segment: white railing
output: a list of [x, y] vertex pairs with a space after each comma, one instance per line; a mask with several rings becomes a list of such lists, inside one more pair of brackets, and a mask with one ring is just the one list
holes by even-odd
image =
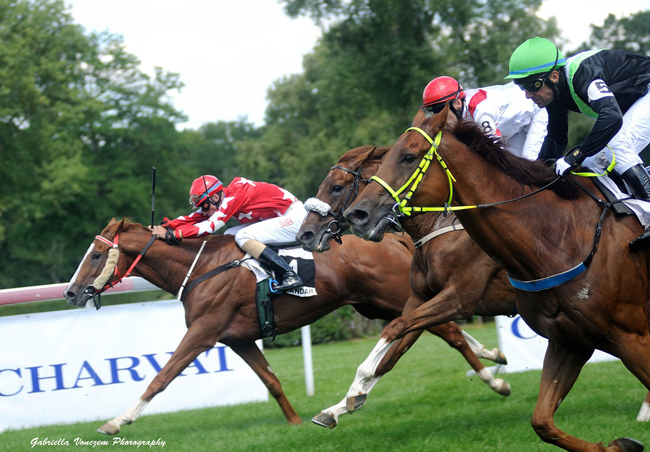
[[[69, 283], [62, 283], [58, 284], [33, 286], [0, 290], [0, 305], [6, 305], [35, 302], [58, 300], [64, 300], [63, 293]], [[305, 325], [301, 330], [302, 336], [304, 365], [305, 369], [306, 391], [308, 396], [314, 395], [314, 383], [311, 340], [310, 325]], [[140, 277], [129, 277], [124, 279], [121, 283], [107, 290], [104, 294], [108, 295], [122, 293], [134, 293], [147, 291], [162, 290]], [[92, 307], [92, 300], [88, 305]]]

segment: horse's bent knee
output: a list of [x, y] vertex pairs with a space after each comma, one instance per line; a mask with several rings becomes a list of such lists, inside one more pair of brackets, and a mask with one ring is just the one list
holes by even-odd
[[542, 441], [549, 443], [553, 443], [556, 436], [557, 429], [553, 423], [552, 419], [546, 417], [538, 416], [533, 415], [531, 422], [532, 427], [535, 432]]

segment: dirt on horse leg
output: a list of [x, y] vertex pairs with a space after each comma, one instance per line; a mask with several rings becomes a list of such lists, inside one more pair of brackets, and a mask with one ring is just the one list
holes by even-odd
[[280, 382], [273, 372], [268, 362], [260, 350], [255, 343], [242, 343], [244, 344], [229, 345], [253, 370], [261, 380], [275, 399], [283, 412], [289, 424], [302, 424], [301, 420], [284, 393]]
[[201, 328], [197, 322], [189, 328], [178, 347], [170, 359], [151, 382], [145, 392], [135, 404], [120, 416], [107, 422], [96, 431], [109, 435], [115, 435], [120, 432], [120, 426], [133, 423], [152, 399], [156, 395], [165, 390], [169, 383], [173, 380], [191, 363], [197, 358], [199, 354], [213, 347], [218, 340], [214, 335], [206, 333], [206, 328]]

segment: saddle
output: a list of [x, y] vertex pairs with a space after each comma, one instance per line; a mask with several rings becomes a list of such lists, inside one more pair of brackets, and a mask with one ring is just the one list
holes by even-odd
[[[277, 333], [274, 320], [273, 298], [284, 294], [302, 297], [316, 296], [315, 279], [316, 273], [312, 253], [303, 250], [301, 246], [296, 243], [272, 246], [270, 247], [293, 268], [297, 268], [297, 272], [303, 282], [303, 286], [281, 293], [274, 292], [271, 287], [271, 280], [273, 276], [270, 270], [265, 268], [256, 261], [247, 261], [245, 266], [255, 273], [258, 280], [256, 284], [256, 302], [261, 336], [273, 341]], [[265, 271], [267, 276], [262, 278], [258, 270], [253, 268], [255, 264]]]

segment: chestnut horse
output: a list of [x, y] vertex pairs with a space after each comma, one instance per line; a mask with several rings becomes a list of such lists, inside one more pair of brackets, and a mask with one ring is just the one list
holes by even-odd
[[[122, 425], [134, 422], [148, 403], [202, 353], [220, 342], [232, 348], [256, 373], [276, 400], [290, 424], [299, 424], [301, 420], [282, 391], [281, 385], [255, 342], [261, 335], [255, 299], [256, 279], [252, 272], [238, 266], [203, 282], [182, 298], [188, 330], [170, 359], [155, 377], [139, 400], [122, 415], [105, 423], [98, 432], [117, 435]], [[317, 296], [305, 298], [283, 295], [274, 298], [274, 316], [277, 332], [281, 334], [304, 326], [345, 305], [351, 305], [365, 317], [391, 320], [400, 315], [411, 291], [403, 282], [408, 276], [408, 265], [412, 258], [413, 246], [410, 239], [392, 238], [384, 246], [364, 241], [349, 235], [343, 241], [344, 246], [335, 246], [329, 254], [315, 254]], [[186, 240], [174, 247], [158, 239], [151, 242], [151, 232], [142, 225], [113, 219], [92, 243], [64, 294], [70, 305], [85, 306], [95, 289], [118, 279], [114, 274], [124, 275], [135, 262], [132, 272], [173, 295], [178, 292], [204, 241], [200, 240]], [[197, 261], [189, 283], [213, 269], [244, 257], [231, 235], [212, 235], [205, 242], [205, 248]], [[435, 327], [434, 332], [454, 347], [479, 371], [482, 366], [465, 340], [461, 330], [455, 323]], [[396, 271], [389, 274], [388, 267]]]
[[[398, 339], [390, 348], [379, 346], [379, 353], [372, 353], [357, 370], [355, 380], [345, 398], [338, 404], [325, 409], [312, 420], [315, 424], [330, 428], [337, 427], [339, 415], [353, 412], [365, 403], [369, 393], [383, 375], [390, 371], [422, 333], [423, 329], [440, 323], [442, 315], [454, 320], [470, 317], [475, 314], [492, 316], [513, 313], [515, 309], [514, 292], [501, 268], [481, 250], [457, 222], [453, 227], [454, 215], [445, 218], [436, 213], [417, 216], [415, 221], [404, 222], [404, 230], [413, 237], [422, 237], [432, 231], [435, 236], [416, 249], [410, 271], [412, 294], [405, 305], [403, 314], [384, 328], [379, 344], [389, 344]], [[342, 216], [344, 210], [366, 186], [368, 178], [375, 174], [382, 158], [389, 149], [364, 146], [346, 152], [320, 185], [316, 200], [307, 201], [309, 213], [296, 237], [306, 250], [323, 252], [330, 248], [330, 242], [337, 239], [348, 226]], [[485, 368], [478, 372], [479, 377], [497, 392], [505, 396], [510, 394], [510, 386], [501, 379], [495, 379], [491, 371]], [[483, 348], [478, 356], [503, 364], [507, 363], [502, 353], [497, 349], [490, 351]]]
[[[537, 333], [549, 339], [542, 372], [538, 399], [532, 418], [532, 426], [542, 440], [569, 451], [639, 451], [644, 448], [638, 441], [627, 438], [614, 439], [606, 446], [585, 441], [561, 430], [554, 424], [554, 413], [571, 389], [583, 366], [597, 348], [617, 357], [650, 391], [650, 340], [648, 316], [648, 251], [632, 252], [627, 244], [644, 230], [634, 216], [615, 216], [590, 194], [599, 193], [591, 179], [568, 176], [567, 182], [557, 181], [553, 171], [540, 162], [533, 162], [514, 157], [472, 123], [455, 121], [448, 109], [426, 120], [420, 111], [413, 120], [414, 127], [407, 130], [385, 156], [374, 180], [344, 214], [355, 233], [368, 240], [379, 241], [398, 215], [412, 215], [420, 209], [439, 206], [466, 207], [455, 213], [469, 234], [483, 250], [504, 268], [513, 282], [521, 288], [515, 290], [516, 306], [523, 319]], [[530, 283], [540, 284], [537, 291], [530, 291]], [[603, 231], [600, 241], [595, 240], [597, 230]], [[517, 202], [501, 203], [515, 198]]]

